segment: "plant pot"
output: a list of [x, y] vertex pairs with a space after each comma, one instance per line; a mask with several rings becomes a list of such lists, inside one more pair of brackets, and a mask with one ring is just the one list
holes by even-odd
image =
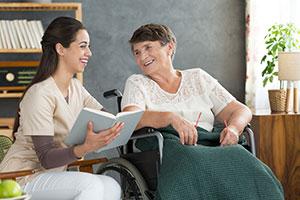
[[268, 90], [269, 100], [271, 111], [272, 112], [285, 112], [286, 98], [286, 90], [282, 89], [277, 89], [275, 90]]

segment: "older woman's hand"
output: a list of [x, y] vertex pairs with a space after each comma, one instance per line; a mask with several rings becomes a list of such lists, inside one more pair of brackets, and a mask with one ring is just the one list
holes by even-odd
[[239, 139], [239, 134], [237, 130], [234, 128], [229, 126], [224, 128], [220, 135], [220, 144], [221, 146], [232, 145], [237, 144]]
[[173, 112], [171, 123], [172, 127], [178, 132], [180, 138], [180, 142], [183, 144], [194, 145], [197, 143], [198, 138], [198, 134], [196, 129], [192, 123], [186, 120], [180, 116], [174, 113]]

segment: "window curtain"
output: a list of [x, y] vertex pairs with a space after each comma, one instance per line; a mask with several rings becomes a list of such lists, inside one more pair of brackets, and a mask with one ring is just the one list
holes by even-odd
[[261, 73], [264, 67], [264, 66], [260, 64], [261, 59], [266, 52], [264, 42], [264, 37], [267, 33], [267, 29], [271, 27], [275, 23], [294, 23], [299, 29], [300, 25], [300, 0], [246, 0], [246, 68], [247, 66], [246, 75], [246, 97], [245, 97], [247, 106], [253, 110], [269, 109], [267, 89], [279, 89], [279, 82], [276, 78], [272, 84], [268, 84], [265, 88], [263, 87]]

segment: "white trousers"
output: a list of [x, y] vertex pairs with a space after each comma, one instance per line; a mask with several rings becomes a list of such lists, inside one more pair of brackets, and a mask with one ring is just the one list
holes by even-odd
[[106, 176], [102, 175], [98, 175], [81, 172], [50, 172], [48, 173], [44, 173], [38, 176], [32, 181], [26, 184], [24, 188], [24, 191], [32, 196], [31, 200], [95, 200], [119, 200], [121, 196], [121, 190], [119, 185], [113, 178]]

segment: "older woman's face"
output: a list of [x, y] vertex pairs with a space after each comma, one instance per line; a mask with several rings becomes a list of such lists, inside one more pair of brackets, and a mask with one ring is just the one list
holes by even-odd
[[169, 67], [172, 61], [171, 56], [173, 49], [168, 44], [164, 46], [163, 47], [159, 41], [143, 41], [145, 42], [140, 42], [133, 45], [133, 52], [135, 59], [136, 62], [139, 67], [143, 72], [146, 75], [150, 75], [153, 73], [157, 72], [163, 67]]

